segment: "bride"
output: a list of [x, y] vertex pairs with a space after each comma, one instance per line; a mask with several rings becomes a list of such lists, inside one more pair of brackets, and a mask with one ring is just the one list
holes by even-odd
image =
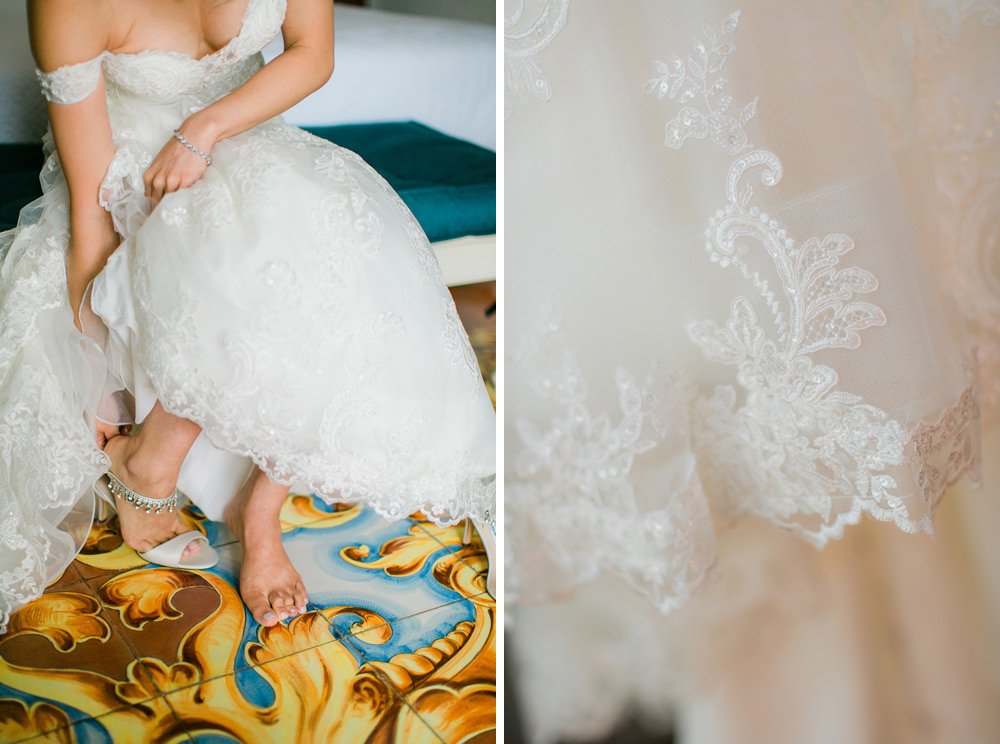
[[[284, 123], [278, 115], [321, 86], [333, 72], [333, 3], [322, 0], [30, 0], [30, 34], [51, 123], [41, 177], [44, 195], [23, 210], [16, 229], [0, 235], [0, 538], [0, 633], [13, 610], [37, 596], [74, 558], [81, 538], [70, 517], [93, 514], [94, 494], [117, 506], [124, 540], [150, 561], [185, 568], [209, 568], [218, 558], [199, 532], [187, 532], [174, 507], [181, 491], [214, 520], [223, 518], [243, 544], [240, 591], [256, 621], [267, 626], [306, 610], [306, 589], [282, 548], [278, 513], [289, 488], [309, 490], [331, 501], [363, 501], [389, 519], [420, 511], [439, 523], [472, 518], [489, 548], [495, 486], [493, 411], [473, 354], [426, 238], [398, 195], [355, 154]], [[265, 66], [259, 52], [280, 30], [286, 51]]]

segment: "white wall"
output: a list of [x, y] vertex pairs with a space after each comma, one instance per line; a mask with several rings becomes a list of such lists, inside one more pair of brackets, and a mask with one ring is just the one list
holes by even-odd
[[473, 21], [495, 25], [496, 7], [494, 0], [367, 0], [366, 5], [370, 7], [382, 10], [397, 12], [450, 18]]

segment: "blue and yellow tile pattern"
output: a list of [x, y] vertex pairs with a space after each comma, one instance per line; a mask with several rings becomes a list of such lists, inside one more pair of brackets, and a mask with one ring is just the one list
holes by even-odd
[[121, 542], [106, 550], [114, 524], [96, 526], [86, 550], [44, 597], [16, 612], [0, 646], [0, 742], [24, 740], [98, 742], [455, 742], [490, 738], [495, 726], [495, 617], [493, 600], [484, 592], [485, 555], [478, 541], [462, 546], [460, 527], [441, 529], [418, 518], [390, 524], [360, 507], [329, 507], [301, 494], [289, 499], [284, 513], [285, 544], [310, 593], [309, 612], [270, 629], [259, 626], [246, 611], [237, 591], [240, 545], [188, 507], [184, 514], [216, 543], [223, 560], [210, 571], [184, 571], [145, 564]]

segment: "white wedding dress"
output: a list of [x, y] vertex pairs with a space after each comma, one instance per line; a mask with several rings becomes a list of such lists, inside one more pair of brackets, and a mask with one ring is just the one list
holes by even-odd
[[363, 501], [388, 519], [420, 511], [439, 522], [490, 517], [495, 499], [495, 417], [479, 368], [425, 235], [398, 196], [358, 155], [274, 119], [216, 144], [211, 165], [197, 184], [166, 196], [151, 213], [144, 194], [143, 171], [185, 118], [241, 85], [263, 66], [260, 50], [281, 30], [286, 0], [250, 0], [240, 31], [227, 46], [201, 60], [167, 50], [102, 56], [38, 76], [48, 100], [72, 105], [103, 85], [117, 150], [99, 194], [124, 241], [92, 284], [83, 312], [86, 336], [76, 332], [67, 298], [65, 267], [69, 218], [68, 192], [51, 136], [46, 137], [42, 197], [23, 209], [17, 227], [0, 238], [0, 633], [12, 611], [42, 592], [73, 558], [93, 514], [92, 485], [110, 464], [94, 441], [94, 418], [114, 423], [142, 421], [158, 399], [167, 410], [197, 422], [203, 430], [183, 465], [178, 488], [215, 520], [255, 462], [274, 479], [334, 501]]
[[[840, 742], [992, 742], [1000, 740], [1000, 563], [997, 548], [1000, 441], [1000, 395], [1000, 5], [990, 0], [631, 0], [507, 0], [506, 9], [505, 244], [505, 582], [513, 664], [531, 742], [587, 741], [608, 735], [625, 715], [639, 715], [686, 744]], [[982, 475], [981, 492], [962, 491]]]

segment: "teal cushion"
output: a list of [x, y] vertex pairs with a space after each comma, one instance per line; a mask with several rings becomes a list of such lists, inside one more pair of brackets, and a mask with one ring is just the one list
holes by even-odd
[[[453, 138], [416, 122], [392, 122], [311, 128], [310, 132], [356, 152], [378, 171], [401, 197], [414, 214], [432, 242], [469, 235], [487, 235], [496, 233], [496, 212], [495, 153], [479, 146]], [[20, 208], [41, 194], [37, 175], [43, 162], [39, 145], [1, 144], [0, 149], [0, 230], [13, 228]]]
[[42, 194], [39, 180], [39, 174], [44, 161], [40, 145], [0, 144], [0, 231], [11, 228], [16, 224], [19, 212], [28, 203]]
[[388, 181], [412, 211], [432, 242], [468, 235], [490, 235], [496, 233], [496, 157], [493, 151], [449, 136], [416, 122], [410, 121], [306, 128], [311, 132], [359, 154]]

